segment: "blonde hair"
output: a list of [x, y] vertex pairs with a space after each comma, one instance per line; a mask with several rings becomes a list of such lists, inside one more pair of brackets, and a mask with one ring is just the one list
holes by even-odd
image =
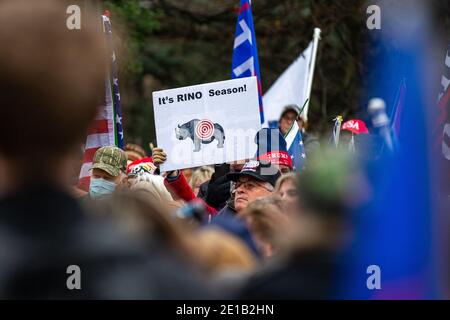
[[212, 175], [214, 171], [211, 167], [207, 166], [203, 166], [198, 168], [192, 173], [192, 174], [188, 182], [191, 188], [194, 189], [196, 184], [197, 184], [197, 181], [205, 181], [210, 180]]
[[230, 271], [234, 271], [247, 272], [253, 270], [256, 266], [256, 259], [244, 243], [240, 239], [228, 233], [215, 228], [210, 227], [199, 231], [196, 236], [198, 249], [197, 247], [196, 254], [205, 271], [211, 274], [215, 274]]
[[248, 205], [247, 207], [239, 216], [247, 221], [250, 228], [251, 233], [255, 236], [267, 243], [273, 248], [277, 250], [280, 248], [280, 237], [283, 237], [283, 233], [288, 223], [289, 219], [283, 212], [281, 197], [274, 195], [264, 198], [258, 199]]
[[280, 191], [281, 187], [284, 183], [289, 181], [295, 184], [296, 184], [297, 180], [297, 174], [296, 174], [292, 172], [283, 175], [278, 179], [275, 185], [275, 192], [277, 193]]
[[92, 211], [102, 215], [111, 217], [120, 230], [138, 239], [150, 239], [158, 241], [167, 246], [167, 248], [183, 258], [195, 263], [197, 256], [194, 255], [191, 244], [196, 242], [192, 240], [193, 232], [189, 227], [173, 217], [167, 210], [166, 206], [158, 202], [153, 193], [149, 193], [147, 189], [142, 188], [138, 188], [133, 191], [124, 189], [116, 193], [110, 198], [106, 197], [97, 201], [88, 202], [87, 205], [91, 207]]
[[131, 185], [130, 190], [142, 190], [151, 193], [155, 199], [161, 203], [165, 203], [170, 202], [174, 200], [164, 184], [164, 178], [160, 176], [148, 174], [141, 174], [135, 178], [130, 180]]

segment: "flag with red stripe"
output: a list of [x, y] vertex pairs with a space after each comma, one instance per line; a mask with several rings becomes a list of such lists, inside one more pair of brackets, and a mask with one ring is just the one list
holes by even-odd
[[111, 63], [110, 68], [105, 79], [105, 100], [104, 105], [99, 108], [99, 112], [88, 131], [84, 151], [83, 163], [80, 171], [78, 187], [88, 192], [90, 181], [90, 172], [94, 155], [97, 150], [104, 146], [116, 146], [123, 148], [123, 139], [122, 116], [120, 102], [120, 96], [118, 83], [116, 57], [113, 46], [112, 39], [112, 33], [110, 20], [108, 16], [102, 14], [103, 26], [103, 30], [105, 34], [107, 45], [110, 53]]

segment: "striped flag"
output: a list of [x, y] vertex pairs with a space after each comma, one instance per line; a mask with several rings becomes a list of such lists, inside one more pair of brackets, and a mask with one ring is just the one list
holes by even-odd
[[90, 170], [92, 165], [92, 161], [95, 153], [100, 147], [107, 146], [116, 146], [122, 149], [124, 144], [123, 138], [122, 115], [120, 101], [119, 85], [117, 75], [117, 70], [116, 57], [113, 46], [111, 25], [110, 20], [107, 15], [102, 15], [103, 23], [103, 30], [105, 34], [106, 41], [111, 58], [111, 62], [110, 69], [105, 79], [105, 104], [99, 108], [99, 112], [88, 131], [86, 142], [84, 148], [84, 156], [79, 178], [78, 187], [83, 190], [88, 191], [90, 182]]
[[306, 165], [306, 155], [300, 129], [296, 121], [294, 123], [290, 129], [287, 133], [285, 137], [288, 152], [291, 156], [293, 163], [294, 171], [300, 171], [304, 169]]
[[262, 97], [262, 91], [258, 55], [257, 47], [252, 15], [251, 2], [248, 0], [240, 0], [240, 7], [237, 21], [233, 53], [232, 64], [232, 78], [239, 78], [255, 76], [257, 77], [260, 117], [261, 123], [264, 123], [264, 115]]

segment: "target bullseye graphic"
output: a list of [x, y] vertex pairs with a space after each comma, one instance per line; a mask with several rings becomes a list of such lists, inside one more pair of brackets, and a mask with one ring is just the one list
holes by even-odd
[[205, 119], [201, 119], [197, 124], [195, 128], [195, 133], [200, 139], [205, 140], [209, 139], [213, 136], [214, 132], [214, 125], [212, 121]]

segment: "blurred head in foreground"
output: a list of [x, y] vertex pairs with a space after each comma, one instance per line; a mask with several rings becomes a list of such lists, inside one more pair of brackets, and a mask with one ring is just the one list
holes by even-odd
[[213, 275], [217, 275], [230, 273], [234, 273], [238, 274], [252, 271], [256, 266], [256, 259], [252, 253], [240, 239], [233, 235], [218, 228], [209, 227], [199, 231], [195, 236], [196, 242], [196, 254], [200, 263], [207, 273]]
[[282, 200], [277, 196], [270, 196], [270, 197], [259, 199], [249, 204], [245, 210], [240, 215], [246, 222], [255, 241], [258, 248], [264, 257], [270, 257], [278, 253], [280, 249], [278, 245], [278, 238], [282, 235], [288, 224], [289, 219], [287, 215], [283, 213]]
[[[70, 169], [77, 160], [76, 153], [90, 123], [93, 119], [101, 102], [99, 98], [104, 87], [104, 77], [107, 56], [99, 19], [84, 19], [81, 29], [69, 30], [66, 25], [67, 7], [64, 2], [47, 0], [35, 1], [14, 0], [0, 2], [0, 41], [2, 45], [0, 49], [0, 95], [2, 99], [2, 117], [0, 149], [0, 188], [7, 192], [32, 183], [49, 183], [61, 185], [70, 184]], [[97, 16], [86, 12], [85, 17]]]
[[301, 178], [297, 176], [298, 204], [298, 210], [293, 223], [296, 238], [293, 242], [301, 248], [320, 248], [335, 251], [347, 244], [349, 215], [354, 209], [364, 203], [371, 194], [365, 177], [357, 164], [346, 150], [331, 148], [325, 149], [315, 155], [308, 164], [308, 168], [302, 173]]

